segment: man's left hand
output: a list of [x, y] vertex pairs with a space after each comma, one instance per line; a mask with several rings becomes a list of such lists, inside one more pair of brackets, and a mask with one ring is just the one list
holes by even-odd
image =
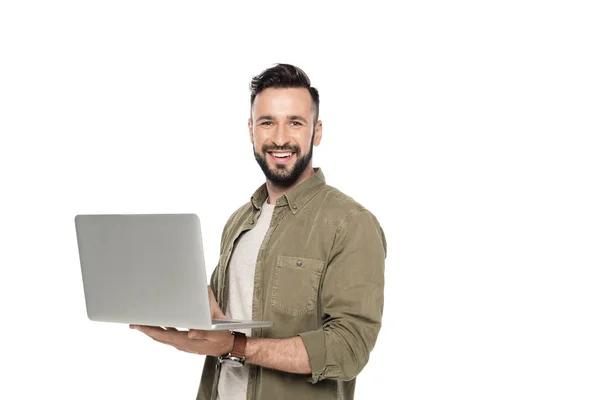
[[130, 328], [139, 330], [158, 342], [172, 346], [181, 351], [197, 354], [219, 357], [232, 351], [234, 338], [230, 331], [226, 330], [208, 331], [202, 330], [179, 331], [174, 328], [167, 328], [139, 325], [130, 325]]

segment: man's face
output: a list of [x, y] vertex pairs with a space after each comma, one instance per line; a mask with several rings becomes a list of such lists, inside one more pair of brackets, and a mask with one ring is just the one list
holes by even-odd
[[266, 177], [272, 183], [281, 187], [291, 187], [309, 166], [312, 168], [312, 145], [318, 146], [320, 142], [322, 125], [320, 121], [314, 122], [314, 111], [312, 107], [312, 101], [309, 91], [304, 88], [268, 88], [258, 94], [255, 98], [251, 117], [248, 122], [251, 140], [253, 144], [255, 157]]

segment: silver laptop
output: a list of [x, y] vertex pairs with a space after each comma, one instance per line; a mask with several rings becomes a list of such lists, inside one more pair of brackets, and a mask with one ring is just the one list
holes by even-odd
[[130, 214], [126, 215], [77, 215], [75, 219], [76, 231], [87, 312], [90, 320], [97, 321], [193, 329], [212, 330], [269, 327], [272, 321], [211, 320], [206, 274], [199, 217], [195, 214]]

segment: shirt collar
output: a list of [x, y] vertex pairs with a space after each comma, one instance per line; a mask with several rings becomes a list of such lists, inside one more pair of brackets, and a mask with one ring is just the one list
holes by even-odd
[[[314, 174], [297, 186], [284, 193], [276, 202], [276, 206], [280, 206], [287, 205], [294, 215], [301, 210], [308, 202], [326, 183], [324, 175], [321, 168], [313, 168]], [[255, 209], [260, 210], [268, 195], [266, 184], [264, 182], [254, 193], [251, 197], [251, 202]]]

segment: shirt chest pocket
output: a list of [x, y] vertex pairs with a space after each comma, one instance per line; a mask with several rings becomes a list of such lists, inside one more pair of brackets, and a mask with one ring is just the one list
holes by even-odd
[[306, 313], [313, 310], [316, 306], [321, 275], [324, 267], [324, 262], [319, 260], [302, 257], [286, 256], [278, 256], [274, 275], [272, 295], [272, 307], [285, 314], [295, 317]]

